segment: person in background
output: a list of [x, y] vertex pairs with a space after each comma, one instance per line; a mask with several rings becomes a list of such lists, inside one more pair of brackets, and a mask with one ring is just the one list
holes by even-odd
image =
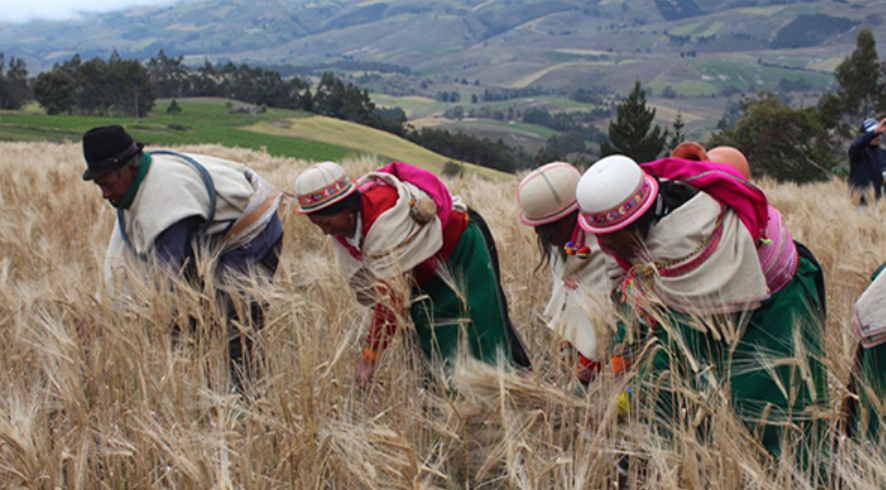
[[[207, 156], [163, 151], [146, 152], [120, 125], [95, 127], [84, 134], [82, 144], [87, 167], [82, 179], [98, 186], [103, 196], [117, 211], [117, 219], [110, 240], [105, 261], [105, 272], [109, 290], [113, 293], [118, 268], [132, 258], [147, 264], [148, 270], [157, 267], [178, 275], [195, 285], [200, 283], [197, 260], [200, 256], [215, 257], [210, 269], [222, 283], [237, 274], [255, 273], [262, 279], [270, 281], [276, 270], [283, 237], [283, 226], [277, 211], [282, 194], [243, 164]], [[218, 293], [227, 320], [228, 350], [233, 378], [238, 387], [252, 352], [253, 335], [264, 326], [264, 306], [245, 296], [248, 318], [239, 318], [240, 329], [232, 323], [238, 316], [231, 297], [225, 293]]]
[[[580, 209], [579, 223], [585, 231], [596, 235], [602, 250], [614, 257], [620, 267], [613, 279], [626, 320], [619, 330], [654, 343], [658, 348], [647, 348], [639, 359], [626, 350], [628, 335], [616, 347], [615, 354], [629, 357], [643, 380], [682, 379], [698, 394], [727, 392], [733, 410], [771, 455], [781, 454], [783, 437], [803, 441], [803, 457], [818, 454], [822, 424], [817, 421], [818, 407], [827, 407], [827, 372], [821, 361], [822, 304], [814, 279], [818, 271], [813, 262], [794, 254], [789, 280], [776, 291], [771, 289], [756, 249], [766, 241], [768, 203], [762, 191], [747, 182], [737, 170], [725, 165], [668, 158], [640, 165], [628, 157], [617, 155], [601, 159], [584, 174], [576, 190]], [[680, 425], [681, 411], [674, 405], [673, 394], [666, 389], [653, 400], [657, 415]]]
[[886, 169], [886, 152], [880, 146], [882, 139], [882, 135], [886, 130], [886, 119], [878, 121], [874, 119], [866, 119], [861, 124], [858, 137], [852, 143], [848, 151], [849, 159], [849, 183], [851, 193], [858, 199], [861, 206], [866, 206], [872, 198], [877, 201], [881, 198], [884, 181], [883, 173]]
[[600, 249], [594, 237], [586, 234], [578, 224], [578, 205], [574, 192], [582, 174], [570, 163], [554, 162], [535, 169], [522, 180], [517, 191], [517, 200], [521, 209], [520, 222], [534, 228], [541, 257], [536, 272], [546, 266], [550, 267], [553, 277], [551, 296], [544, 313], [548, 321], [546, 325], [563, 339], [565, 352], [577, 351], [576, 367], [578, 380], [586, 386], [599, 369], [600, 353], [596, 334], [590, 318], [592, 312], [604, 308], [609, 304], [610, 286], [607, 275], [607, 257]]
[[[407, 313], [415, 326], [420, 346], [432, 366], [453, 367], [463, 343], [468, 347], [468, 355], [495, 366], [499, 361], [528, 369], [530, 365], [528, 356], [509, 319], [505, 298], [500, 285], [494, 242], [481, 216], [471, 210], [432, 173], [410, 165], [397, 162], [352, 182], [338, 163], [324, 162], [311, 166], [301, 173], [295, 182], [299, 211], [330, 237], [341, 269], [360, 302], [374, 308], [363, 354], [355, 369], [356, 384], [365, 388], [372, 379], [380, 356], [395, 332], [398, 323]], [[396, 287], [405, 279], [407, 287]]]

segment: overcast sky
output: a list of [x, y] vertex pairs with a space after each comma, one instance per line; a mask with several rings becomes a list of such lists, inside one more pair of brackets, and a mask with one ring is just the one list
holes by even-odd
[[175, 3], [180, 0], [0, 0], [0, 22], [7, 22], [20, 23], [35, 20], [66, 20], [79, 18], [79, 12], [108, 12], [136, 6], [153, 5], [159, 5]]

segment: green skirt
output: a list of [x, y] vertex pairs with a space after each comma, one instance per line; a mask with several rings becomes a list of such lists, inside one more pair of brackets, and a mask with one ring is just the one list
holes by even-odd
[[[809, 449], [823, 442], [818, 440], [822, 428], [814, 416], [816, 406], [827, 407], [827, 370], [821, 362], [822, 354], [820, 302], [815, 284], [818, 267], [801, 257], [798, 270], [793, 280], [754, 310], [734, 317], [735, 325], [746, 324], [737, 345], [732, 346], [729, 342], [690, 326], [690, 320], [686, 315], [672, 311], [667, 313], [670, 328], [657, 327], [653, 332], [659, 348], [650, 360], [641, 365], [641, 380], [657, 380], [666, 371], [680, 375], [693, 391], [704, 392], [713, 390], [715, 385], [727, 392], [733, 410], [766, 449], [775, 456], [780, 453], [785, 425], [795, 427], [793, 436], [810, 444]], [[656, 411], [667, 420], [673, 421], [674, 414], [679, 413], [675, 406], [683, 406], [666, 387], [662, 393], [656, 394]], [[695, 361], [699, 370], [692, 370], [688, 355]], [[803, 343], [798, 350], [797, 339]]]
[[507, 313], [500, 299], [497, 282], [491, 259], [482, 234], [473, 220], [462, 234], [452, 255], [446, 265], [445, 279], [439, 274], [413, 290], [410, 314], [417, 332], [421, 348], [429, 359], [451, 366], [457, 358], [459, 346], [463, 343], [469, 355], [484, 362], [495, 365], [500, 359], [507, 364], [512, 361], [506, 329]]

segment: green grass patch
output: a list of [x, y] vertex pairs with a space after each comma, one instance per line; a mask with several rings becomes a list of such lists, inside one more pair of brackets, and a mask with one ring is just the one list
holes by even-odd
[[705, 37], [715, 35], [723, 26], [723, 22], [718, 21], [714, 22], [709, 22], [704, 21], [700, 22], [697, 22], [676, 28], [668, 30], [669, 34], [677, 36], [686, 36]]
[[[176, 116], [166, 115], [165, 110], [169, 103], [162, 101], [149, 116], [136, 121], [130, 117], [99, 117], [62, 115], [52, 116], [30, 109], [23, 111], [5, 111], [0, 118], [0, 140], [11, 141], [79, 141], [83, 133], [93, 127], [109, 124], [121, 124], [137, 139], [153, 145], [218, 144], [231, 147], [240, 147], [258, 150], [266, 149], [270, 154], [310, 160], [339, 160], [359, 152], [345, 146], [296, 137], [286, 137], [249, 131], [244, 127], [261, 122], [268, 124], [281, 123], [286, 120], [305, 118], [307, 114], [295, 111], [270, 109], [264, 115], [232, 114], [221, 100], [182, 99], [178, 101], [183, 112]], [[182, 126], [185, 130], [173, 129], [170, 125]]]
[[704, 22], [694, 22], [696, 23], [689, 24], [672, 29], [668, 29], [668, 33], [675, 36], [686, 36], [695, 34], [698, 29], [700, 29]]
[[697, 34], [698, 37], [707, 37], [712, 36], [718, 32], [723, 26], [723, 22], [717, 21], [714, 22], [703, 31]]
[[822, 88], [830, 86], [833, 81], [833, 76], [826, 73], [809, 72], [776, 67], [758, 65], [751, 63], [743, 63], [720, 59], [690, 59], [689, 61], [701, 74], [714, 78], [709, 82], [717, 87], [732, 86], [743, 90], [753, 86], [758, 86], [762, 84], [764, 88], [773, 89], [777, 88], [780, 79], [802, 79], [808, 82], [814, 87]]
[[[400, 107], [407, 113], [407, 117], [412, 119], [426, 116], [435, 112], [445, 111], [447, 104], [430, 98], [414, 96], [399, 97], [380, 93], [370, 93], [370, 97], [373, 102], [379, 105], [387, 107]], [[470, 101], [470, 94], [466, 97]]]

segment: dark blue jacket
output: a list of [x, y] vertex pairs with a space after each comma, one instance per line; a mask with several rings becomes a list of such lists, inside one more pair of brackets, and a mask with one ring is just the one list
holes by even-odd
[[873, 186], [876, 199], [880, 199], [884, 182], [883, 173], [886, 168], [886, 152], [878, 146], [873, 146], [869, 143], [880, 135], [875, 132], [869, 132], [858, 137], [849, 148], [849, 162], [850, 166], [849, 181], [851, 189], [861, 191], [866, 190], [869, 186]]

